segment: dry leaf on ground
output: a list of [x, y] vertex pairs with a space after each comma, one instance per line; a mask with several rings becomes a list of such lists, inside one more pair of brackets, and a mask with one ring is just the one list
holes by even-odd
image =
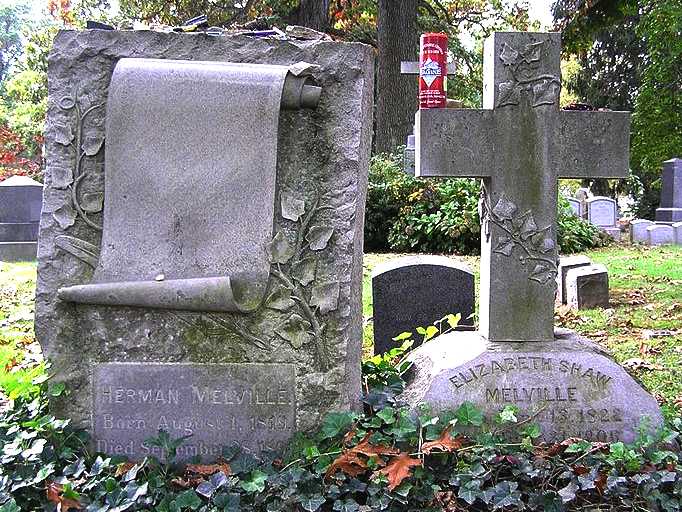
[[379, 470], [378, 472], [387, 476], [388, 480], [388, 486], [389, 490], [393, 490], [401, 484], [404, 479], [412, 475], [412, 468], [423, 465], [421, 459], [412, 458], [406, 451], [389, 462], [386, 467]]

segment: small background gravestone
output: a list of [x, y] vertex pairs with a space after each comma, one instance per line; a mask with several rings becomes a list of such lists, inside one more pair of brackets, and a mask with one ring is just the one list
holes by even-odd
[[566, 289], [566, 277], [569, 270], [580, 267], [592, 265], [591, 261], [587, 256], [579, 255], [574, 256], [566, 256], [560, 258], [557, 280], [557, 302], [563, 304], [567, 304]]
[[673, 222], [682, 221], [682, 159], [678, 158], [674, 158], [663, 163], [660, 207], [656, 211], [656, 221]]
[[675, 243], [678, 245], [682, 245], [682, 222], [677, 222], [672, 225], [673, 229], [674, 229]]
[[586, 203], [588, 199], [592, 197], [592, 194], [588, 188], [581, 187], [577, 190], [575, 194], [575, 198], [581, 203], [582, 218], [586, 218], [587, 214], [587, 207]]
[[415, 332], [416, 327], [430, 325], [450, 313], [461, 314], [460, 326], [473, 326], [471, 315], [474, 311], [475, 297], [473, 273], [467, 265], [443, 256], [423, 255], [397, 258], [376, 267], [372, 275], [374, 350], [376, 354], [383, 353], [398, 345], [391, 339], [404, 331]]
[[617, 202], [611, 198], [600, 196], [596, 196], [586, 200], [587, 216], [587, 220], [618, 240], [620, 239], [620, 230], [617, 226], [618, 215]]
[[28, 261], [36, 259], [39, 220], [42, 206], [43, 188], [42, 184], [28, 177], [22, 176], [13, 176], [0, 183], [0, 261]]
[[571, 269], [567, 272], [565, 284], [566, 294], [566, 303], [574, 309], [583, 309], [600, 307], [609, 308], [609, 291], [608, 272], [605, 266], [600, 264], [584, 266]]
[[644, 219], [638, 219], [630, 221], [630, 239], [631, 243], [648, 243], [648, 237], [647, 228], [653, 224], [653, 221], [648, 220]]
[[567, 198], [566, 198], [575, 216], [582, 218], [583, 216], [583, 203], [579, 200], [575, 198], [571, 198], [569, 197]]
[[658, 245], [675, 244], [675, 235], [673, 226], [664, 224], [654, 224], [646, 227], [648, 245], [654, 246]]

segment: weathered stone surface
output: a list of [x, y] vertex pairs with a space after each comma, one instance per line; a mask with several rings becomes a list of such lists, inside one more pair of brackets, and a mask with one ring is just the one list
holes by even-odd
[[12, 262], [17, 261], [30, 261], [36, 258], [38, 231], [38, 223], [40, 216], [43, 192], [43, 184], [24, 176], [13, 176], [0, 183], [0, 261]]
[[[315, 427], [327, 411], [359, 406], [360, 389], [362, 241], [373, 93], [373, 51], [362, 44], [257, 40], [245, 36], [215, 37], [199, 34], [99, 31], [59, 32], [49, 59], [49, 90], [46, 138], [47, 163], [45, 201], [41, 219], [36, 321], [37, 337], [53, 366], [54, 380], [78, 392], [52, 401], [53, 412], [70, 417], [77, 426], [93, 430], [93, 369], [104, 363], [193, 363], [198, 375], [217, 364], [262, 363], [274, 366], [294, 365], [296, 431]], [[58, 288], [89, 283], [100, 260], [102, 209], [106, 218], [108, 196], [102, 200], [106, 170], [103, 151], [105, 132], [105, 104], [114, 66], [122, 57], [257, 63], [290, 66], [302, 60], [314, 64], [313, 77], [323, 92], [316, 110], [281, 111], [279, 119], [273, 239], [269, 242], [272, 258], [271, 289], [264, 302], [252, 313], [210, 313], [116, 306], [77, 305], [57, 299]], [[198, 199], [184, 205], [187, 214], [199, 218], [202, 210], [220, 215], [214, 205]], [[206, 222], [233, 223], [248, 231], [252, 218], [233, 213], [234, 217], [206, 218]], [[230, 162], [201, 178], [222, 185]], [[217, 250], [231, 256], [240, 251], [227, 240], [213, 240]], [[139, 222], [158, 227], [167, 226], [166, 219], [145, 215], [141, 208]], [[67, 187], [79, 177], [77, 194], [82, 212], [73, 204]], [[172, 385], [171, 372], [154, 377], [157, 386]], [[178, 176], [172, 186], [182, 188], [195, 186]], [[269, 384], [280, 375], [274, 369], [261, 383]], [[191, 258], [192, 248], [186, 245], [175, 249]], [[251, 383], [260, 385], [260, 373], [254, 373]], [[191, 131], [192, 127], [180, 124], [175, 129]], [[173, 109], [175, 100], [168, 100], [165, 107]], [[151, 379], [145, 369], [139, 378]]]
[[615, 200], [607, 197], [597, 196], [586, 200], [587, 210], [587, 219], [593, 224], [600, 227], [611, 227], [616, 225], [617, 217], [617, 206]]
[[642, 219], [637, 219], [630, 222], [630, 239], [631, 243], [648, 243], [648, 239], [647, 228], [653, 224], [653, 221]]
[[675, 230], [671, 225], [659, 224], [649, 225], [646, 229], [648, 245], [653, 245], [651, 246], [660, 245], [671, 244], [675, 243]]
[[672, 226], [674, 230], [675, 243], [678, 245], [682, 245], [682, 222], [677, 222], [672, 225]]
[[568, 197], [570, 198], [566, 198], [575, 216], [582, 218], [583, 216], [583, 204], [580, 200], [573, 198]]
[[162, 458], [161, 449], [143, 444], [150, 434], [164, 429], [174, 438], [191, 436], [178, 450], [178, 459], [185, 460], [198, 456], [204, 459], [214, 459], [220, 457], [224, 445], [234, 443], [257, 452], [266, 449], [282, 449], [295, 431], [296, 407], [296, 367], [292, 364], [219, 364], [215, 365], [171, 363], [104, 363], [93, 366], [94, 407], [93, 426], [97, 451], [134, 457], [140, 454]]
[[449, 314], [461, 313], [460, 326], [473, 326], [472, 316], [475, 305], [474, 274], [467, 265], [443, 256], [422, 255], [398, 258], [377, 266], [372, 273], [374, 348], [376, 354], [385, 352], [397, 345], [391, 339], [404, 331], [414, 332], [416, 327], [429, 325]]
[[489, 343], [477, 332], [454, 332], [439, 337], [419, 347], [408, 357], [414, 364], [410, 382], [400, 398], [414, 409], [420, 404], [429, 403], [435, 411], [452, 410], [464, 402], [473, 402], [491, 417], [507, 405], [517, 405], [521, 412], [518, 419], [522, 421], [532, 417], [541, 427], [543, 440], [556, 441], [575, 436], [598, 441], [634, 441], [642, 418], [648, 418], [650, 427], [662, 425], [662, 416], [655, 399], [649, 394], [596, 344], [569, 331], [558, 331], [554, 341], [542, 343]]
[[575, 256], [565, 256], [560, 258], [557, 279], [557, 296], [561, 304], [567, 304], [566, 291], [566, 277], [569, 270], [580, 267], [592, 265], [591, 261], [587, 256], [577, 255]]
[[416, 116], [415, 132], [416, 176], [483, 177], [481, 269], [481, 301], [479, 312], [481, 333], [491, 341], [550, 341], [553, 337], [553, 311], [557, 270], [556, 220], [557, 204], [557, 177], [626, 177], [628, 173], [629, 113], [560, 111], [558, 103], [560, 84], [560, 33], [497, 32], [486, 40], [484, 50], [484, 109], [421, 109]]
[[660, 207], [656, 211], [656, 221], [676, 222], [682, 221], [682, 159], [678, 158], [674, 158], [663, 163]]
[[568, 271], [566, 277], [566, 296], [567, 304], [576, 309], [583, 309], [599, 307], [607, 308], [609, 305], [609, 293], [608, 270], [604, 265], [598, 264], [580, 267]]

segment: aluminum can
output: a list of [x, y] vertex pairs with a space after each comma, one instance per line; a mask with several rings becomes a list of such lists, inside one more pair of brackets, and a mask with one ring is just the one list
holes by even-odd
[[445, 108], [447, 101], [447, 57], [448, 39], [446, 34], [440, 33], [427, 33], [420, 36], [419, 85], [419, 99], [420, 109], [437, 108]]

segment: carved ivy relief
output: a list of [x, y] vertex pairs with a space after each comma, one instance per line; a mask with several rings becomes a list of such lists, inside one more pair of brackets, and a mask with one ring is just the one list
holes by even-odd
[[[491, 207], [488, 193], [485, 184], [482, 189], [483, 195], [481, 203], [482, 211], [482, 218], [485, 223], [492, 223], [503, 231], [494, 242], [493, 252], [509, 257], [513, 257], [514, 248], [518, 248], [518, 259], [525, 267], [528, 263], [529, 270], [528, 279], [543, 284], [554, 281], [558, 273], [555, 255], [555, 242], [551, 234], [551, 225], [538, 228], [531, 209], [519, 214], [518, 206], [503, 193], [494, 207]], [[486, 236], [490, 237], [490, 233], [486, 232]]]
[[549, 74], [538, 74], [537, 70], [540, 66], [541, 56], [545, 41], [526, 44], [523, 48], [516, 49], [507, 43], [503, 43], [500, 59], [511, 74], [512, 79], [499, 84], [497, 107], [519, 104], [522, 92], [530, 96], [532, 108], [547, 104], [552, 105], [558, 102], [561, 83], [559, 77]]
[[[271, 273], [266, 299], [256, 311], [246, 315], [173, 313], [175, 317], [183, 321], [189, 330], [199, 330], [205, 337], [222, 337], [237, 336], [245, 343], [262, 350], [271, 350], [278, 339], [295, 349], [299, 349], [306, 345], [312, 344], [320, 368], [325, 371], [331, 363], [331, 354], [326, 342], [324, 316], [338, 308], [340, 285], [339, 280], [318, 279], [319, 255], [327, 248], [334, 231], [331, 226], [318, 219], [320, 212], [331, 208], [321, 205], [318, 198], [306, 209], [306, 202], [283, 192], [280, 199], [282, 219], [286, 222], [294, 223], [295, 239], [291, 239], [284, 230], [277, 231], [270, 244]], [[263, 328], [252, 329], [263, 317], [266, 309], [280, 317], [276, 322], [273, 335], [265, 340], [262, 336]]]

